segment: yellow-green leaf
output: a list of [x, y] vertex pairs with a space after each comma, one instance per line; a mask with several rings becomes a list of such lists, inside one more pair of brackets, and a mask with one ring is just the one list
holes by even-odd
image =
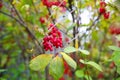
[[120, 51], [120, 48], [116, 46], [109, 46], [109, 48], [115, 51]]
[[100, 67], [101, 66], [96, 63], [92, 61], [88, 61], [90, 62], [87, 62], [87, 64], [92, 66], [96, 68], [97, 70], [102, 71], [102, 68]]
[[57, 56], [50, 62], [49, 69], [49, 71], [50, 75], [54, 77], [54, 80], [58, 80], [61, 76], [62, 78], [62, 76], [64, 72], [64, 68], [63, 59]]
[[75, 61], [69, 56], [66, 54], [62, 52], [61, 53], [64, 59], [68, 64], [70, 66], [75, 69], [76, 69], [77, 65]]
[[100, 67], [101, 66], [96, 63], [92, 61], [89, 61], [87, 62], [81, 59], [80, 61], [81, 63], [93, 66], [93, 67], [102, 72], [102, 68]]
[[86, 55], [87, 55], [91, 54], [86, 50], [83, 50], [79, 49], [80, 52]]
[[30, 69], [31, 69], [35, 71], [40, 71], [38, 70], [44, 71], [45, 68], [49, 63], [52, 58], [52, 55], [50, 54], [42, 54], [38, 56], [31, 60], [29, 65]]
[[75, 73], [75, 75], [79, 78], [83, 78], [84, 76], [84, 71], [82, 70], [77, 70]]
[[77, 49], [71, 46], [69, 46], [65, 48], [64, 51], [66, 53], [71, 53], [77, 51]]

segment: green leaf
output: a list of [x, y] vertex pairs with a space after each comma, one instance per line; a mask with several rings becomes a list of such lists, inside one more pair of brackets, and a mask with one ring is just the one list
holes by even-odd
[[120, 65], [120, 52], [116, 51], [115, 51], [112, 56], [111, 59], [112, 57], [112, 59], [115, 63], [115, 65]]
[[89, 75], [85, 75], [86, 80], [92, 80], [91, 76]]
[[120, 74], [120, 66], [117, 66], [117, 73]]
[[120, 80], [120, 77], [116, 79], [116, 80]]
[[49, 63], [52, 58], [52, 55], [50, 54], [42, 54], [38, 56], [31, 60], [29, 65], [30, 69], [35, 70], [33, 71], [38, 71], [41, 70], [42, 72]]
[[87, 62], [81, 59], [80, 61], [81, 63], [93, 66], [93, 67], [102, 72], [102, 68], [100, 67], [101, 66], [96, 63], [92, 61]]
[[102, 72], [102, 68], [100, 67], [101, 66], [96, 63], [92, 61], [88, 61], [90, 62], [87, 62], [87, 64], [92, 66], [96, 68], [98, 70]]
[[109, 46], [109, 48], [115, 51], [120, 51], [120, 48], [115, 46]]
[[87, 55], [91, 54], [86, 50], [83, 50], [79, 49], [80, 52], [86, 55]]
[[7, 69], [0, 69], [0, 73], [3, 72], [7, 71], [5, 70]]
[[63, 59], [57, 56], [50, 62], [49, 69], [49, 71], [50, 75], [54, 77], [54, 80], [58, 80], [61, 76], [62, 78], [62, 76], [64, 72], [64, 68]]
[[75, 73], [75, 75], [79, 78], [85, 77], [84, 76], [84, 71], [82, 70], [77, 70]]
[[62, 52], [61, 53], [64, 59], [68, 64], [70, 66], [75, 69], [76, 69], [77, 65], [75, 61], [69, 56], [66, 54]]
[[117, 67], [117, 73], [120, 74], [120, 52], [118, 51], [114, 51], [113, 56], [112, 54], [112, 59]]
[[80, 59], [80, 62], [84, 64], [86, 64], [86, 62], [84, 60]]
[[73, 46], [69, 46], [65, 48], [64, 51], [66, 53], [71, 53], [77, 51], [76, 48], [72, 47]]

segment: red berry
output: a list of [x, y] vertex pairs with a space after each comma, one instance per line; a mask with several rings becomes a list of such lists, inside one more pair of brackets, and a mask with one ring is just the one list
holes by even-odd
[[57, 6], [58, 6], [62, 7], [60, 6], [64, 7], [66, 5], [66, 1], [63, 1], [62, 5], [61, 2], [56, 1], [58, 2], [50, 2], [47, 0], [42, 0], [42, 3], [46, 6], [50, 8], [54, 5]]
[[50, 1], [46, 6], [50, 8], [51, 6], [52, 8], [52, 4], [53, 5]]
[[99, 73], [98, 75], [98, 79], [102, 79], [104, 77], [103, 73]]
[[115, 66], [115, 63], [113, 61], [110, 65], [110, 67], [112, 70]]
[[110, 15], [110, 13], [108, 12], [106, 13], [104, 13], [104, 19], [108, 19]]
[[116, 35], [120, 34], [120, 27], [116, 27], [115, 32], [115, 34], [118, 34]]
[[69, 38], [66, 37], [65, 40], [65, 42], [69, 42]]
[[80, 67], [81, 69], [85, 67], [86, 66], [82, 63], [80, 63]]
[[72, 71], [69, 70], [69, 74], [68, 72], [69, 77], [72, 77]]
[[46, 5], [48, 4], [48, 0], [42, 0], [42, 2], [45, 6]]
[[0, 4], [0, 9], [1, 9], [3, 5], [1, 1]]
[[99, 10], [100, 14], [102, 14], [106, 12], [105, 8], [100, 8]]
[[45, 21], [44, 18], [40, 17], [39, 20], [42, 24], [46, 22]]
[[66, 4], [66, 0], [65, 2], [64, 0], [61, 6], [64, 6], [62, 7], [66, 6], [67, 2]]
[[62, 77], [58, 80], [65, 80], [64, 77]]
[[60, 4], [60, 2], [54, 2], [54, 5], [59, 6]]
[[64, 65], [65, 71], [64, 69], [64, 74], [68, 74], [69, 70], [69, 66], [66, 61], [64, 61]]
[[104, 1], [100, 1], [100, 6], [101, 8], [105, 8], [106, 7], [106, 3]]
[[54, 24], [50, 24], [50, 27], [49, 25], [48, 30], [54, 27]]
[[109, 32], [112, 34], [114, 34], [115, 30], [115, 26], [114, 28], [113, 26], [109, 28]]

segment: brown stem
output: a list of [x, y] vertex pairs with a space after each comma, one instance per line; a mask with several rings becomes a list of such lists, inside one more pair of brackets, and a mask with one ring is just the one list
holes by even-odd
[[[75, 38], [74, 40], [73, 41], [73, 45], [75, 48], [75, 44], [76, 38], [75, 39], [77, 32], [77, 29], [75, 25], [73, 28], [73, 38]], [[70, 10], [73, 11], [73, 3], [72, 5], [73, 0], [68, 0]], [[72, 15], [73, 23], [75, 23], [75, 12], [72, 12], [71, 15]], [[73, 77], [72, 76], [72, 80], [75, 80], [75, 71], [73, 69], [72, 73]], [[76, 58], [76, 54], [74, 54], [73, 57], [74, 60], [77, 61]]]

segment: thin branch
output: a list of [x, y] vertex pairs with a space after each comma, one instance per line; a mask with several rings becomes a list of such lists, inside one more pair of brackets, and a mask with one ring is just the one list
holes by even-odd
[[[94, 26], [101, 16], [101, 14], [99, 14], [99, 15], [95, 20], [90, 27], [85, 30], [87, 31], [91, 30], [93, 26]], [[82, 39], [86, 34], [85, 33], [79, 38]]]
[[24, 25], [20, 22], [22, 21], [20, 21], [15, 17], [2, 11], [0, 9], [0, 13], [2, 13], [2, 14], [14, 19], [16, 21], [22, 26]]
[[12, 2], [13, 1], [9, 0], [10, 2], [10, 3], [15, 11], [17, 15], [21, 22], [22, 21], [24, 24], [24, 21], [18, 11], [12, 3]]
[[[42, 46], [41, 45], [35, 36], [29, 29], [22, 18], [18, 11], [12, 3], [12, 2], [13, 1], [9, 0], [10, 2], [10, 3], [14, 9], [17, 15], [20, 20], [21, 22], [22, 20], [22, 23], [26, 30], [32, 38], [33, 41], [35, 41], [35, 44], [37, 42], [39, 45], [42, 52], [43, 54], [44, 52], [44, 50], [42, 50]], [[36, 45], [37, 45], [38, 44], [36, 44]]]
[[[33, 41], [37, 42], [41, 48], [39, 49], [42, 51], [42, 47], [38, 40], [37, 39], [34, 35], [29, 29], [27, 26], [28, 25], [23, 24], [23, 23], [13, 16], [4, 12], [0, 10], [0, 14], [1, 12], [2, 14], [7, 16], [13, 19], [18, 22], [21, 26], [25, 27], [25, 29], [31, 37]], [[44, 51], [42, 52], [40, 53], [44, 53]]]

